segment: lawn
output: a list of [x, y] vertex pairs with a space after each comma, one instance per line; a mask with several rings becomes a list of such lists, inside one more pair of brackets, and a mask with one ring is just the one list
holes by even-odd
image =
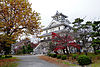
[[14, 62], [18, 61], [18, 59], [14, 57], [11, 58], [1, 59], [0, 60], [0, 67], [17, 67], [18, 64]]
[[100, 67], [100, 60], [98, 61], [97, 62], [92, 64], [91, 66], [94, 67]]
[[67, 62], [63, 62], [63, 63], [68, 65], [71, 66], [80, 66], [78, 65]]

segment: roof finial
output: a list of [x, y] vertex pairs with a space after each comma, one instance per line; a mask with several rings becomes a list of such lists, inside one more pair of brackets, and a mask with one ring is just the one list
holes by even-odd
[[57, 9], [56, 15], [60, 14], [59, 13]]

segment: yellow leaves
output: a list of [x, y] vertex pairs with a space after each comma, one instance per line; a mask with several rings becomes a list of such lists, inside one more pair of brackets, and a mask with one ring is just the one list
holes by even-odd
[[4, 25], [1, 21], [0, 23], [0, 28], [3, 28], [4, 26]]
[[9, 35], [3, 34], [1, 35], [0, 36], [0, 42], [1, 44], [4, 43], [8, 45], [9, 47], [9, 44], [13, 44], [15, 41], [14, 40], [16, 39], [12, 39], [14, 38], [7, 36]]
[[30, 39], [26, 37], [25, 40], [30, 40]]
[[43, 38], [43, 36], [36, 36], [39, 38]]
[[10, 0], [10, 2], [12, 1], [14, 0]]
[[[33, 34], [37, 32], [39, 32], [41, 31], [37, 29], [40, 29], [40, 24], [42, 23], [39, 22], [40, 18], [39, 13], [38, 13], [34, 11], [32, 11], [31, 4], [28, 4], [30, 3], [26, 0], [6, 0], [6, 7], [5, 5], [3, 9], [3, 7], [1, 8], [0, 9], [4, 10], [0, 12], [4, 15], [3, 21], [4, 20], [1, 25], [1, 23], [0, 24], [0, 28], [1, 27], [5, 28], [1, 30], [5, 32], [10, 32], [6, 35], [11, 35], [9, 34], [13, 33], [11, 36], [11, 38], [15, 38], [20, 35], [20, 34], [24, 32]], [[24, 29], [20, 29], [19, 30], [20, 26], [27, 28], [26, 29], [25, 31], [21, 31]], [[6, 42], [14, 43], [12, 42], [9, 41], [10, 39], [8, 38], [7, 37], [8, 41]], [[3, 16], [0, 16], [1, 19], [2, 17]], [[9, 3], [9, 7], [8, 5]], [[0, 19], [0, 23], [1, 21]]]
[[27, 13], [23, 12], [22, 15], [25, 15]]
[[10, 40], [9, 42], [8, 40], [8, 44], [14, 44], [15, 42]]
[[10, 47], [10, 45], [6, 45], [6, 47]]

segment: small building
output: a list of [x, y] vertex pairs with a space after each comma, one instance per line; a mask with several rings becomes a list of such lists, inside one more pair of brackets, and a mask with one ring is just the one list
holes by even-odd
[[33, 43], [27, 38], [25, 39], [24, 39], [14, 44], [12, 44], [12, 54], [17, 54], [17, 53], [22, 51], [24, 45], [26, 48], [26, 46], [31, 45], [29, 46], [33, 49], [38, 45]]

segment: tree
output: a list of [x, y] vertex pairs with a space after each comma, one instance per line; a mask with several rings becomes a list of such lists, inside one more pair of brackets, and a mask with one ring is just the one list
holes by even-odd
[[[1, 33], [7, 35], [5, 36], [10, 37], [15, 40], [17, 39], [19, 35], [23, 33], [35, 35], [33, 34], [38, 33], [42, 30], [39, 29], [41, 29], [40, 24], [41, 24], [39, 20], [40, 20], [40, 18], [39, 13], [38, 13], [34, 11], [32, 11], [31, 4], [27, 1], [29, 0], [3, 0], [5, 1], [0, 1], [0, 31]], [[2, 45], [4, 45], [3, 43]], [[11, 43], [10, 44], [11, 46]]]
[[31, 52], [33, 52], [33, 49], [30, 43], [29, 45], [28, 43], [27, 47], [27, 51], [29, 55]]
[[39, 44], [31, 42], [29, 38], [26, 38], [18, 42], [16, 42], [13, 46], [14, 54], [29, 54], [33, 52], [33, 49]]
[[74, 29], [73, 27], [74, 32], [73, 30], [74, 36], [75, 38], [77, 43], [79, 43], [81, 39], [80, 34], [83, 32], [80, 31], [81, 27], [81, 23], [85, 20], [78, 18], [76, 18], [74, 22], [71, 24], [75, 24], [73, 25]]
[[92, 35], [92, 45], [94, 49], [94, 53], [97, 54], [96, 51], [97, 50], [99, 50], [100, 48], [100, 21], [94, 21], [92, 25], [93, 30]]
[[53, 51], [55, 49], [56, 45], [54, 44], [52, 43], [54, 42], [49, 42], [49, 53]]
[[91, 59], [87, 56], [85, 55], [80, 55], [77, 59], [77, 60], [80, 66], [81, 65], [83, 67], [85, 67], [85, 65], [88, 65], [92, 63]]
[[3, 34], [1, 35], [0, 36], [0, 53], [2, 50], [5, 54], [9, 54], [11, 49], [11, 44], [14, 44], [16, 42], [15, 39], [12, 38], [7, 36], [8, 35]]
[[[56, 45], [54, 49], [54, 53], [55, 51], [57, 54], [57, 50], [62, 49], [64, 54], [66, 54], [67, 51], [67, 55], [69, 55], [69, 52], [68, 47], [71, 46], [76, 47], [74, 48], [80, 49], [80, 46], [76, 43], [75, 43], [73, 38], [69, 35], [65, 34], [67, 35], [60, 36], [60, 35], [53, 32], [52, 33], [52, 42]], [[65, 51], [66, 48], [66, 52]]]
[[[88, 44], [89, 40], [90, 36], [91, 38], [92, 26], [92, 22], [90, 21], [85, 22], [84, 25], [82, 22], [85, 20], [78, 18], [76, 19], [75, 20], [73, 23], [75, 25], [73, 26], [74, 28], [74, 36], [76, 40], [77, 44], [78, 43], [82, 42], [82, 47], [86, 48], [85, 49], [89, 47], [87, 44]], [[86, 52], [86, 51], [85, 50], [85, 52]]]
[[22, 53], [25, 54], [26, 54], [27, 51], [24, 45], [22, 48]]

